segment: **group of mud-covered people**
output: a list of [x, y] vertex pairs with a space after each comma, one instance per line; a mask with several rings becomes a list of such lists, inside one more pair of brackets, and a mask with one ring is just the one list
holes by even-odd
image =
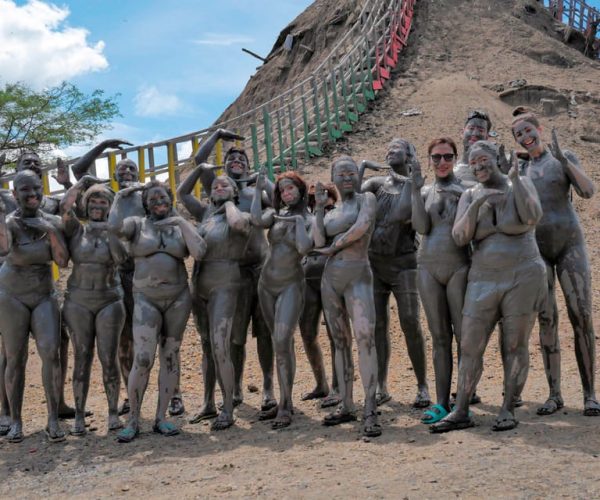
[[[600, 416], [594, 388], [595, 340], [592, 322], [590, 271], [582, 230], [570, 198], [571, 187], [582, 198], [592, 197], [595, 188], [572, 152], [562, 150], [554, 130], [550, 144], [544, 142], [539, 121], [531, 111], [517, 107], [512, 124], [513, 136], [523, 151], [509, 154], [489, 139], [492, 124], [486, 112], [471, 111], [464, 126], [462, 155], [450, 137], [432, 139], [426, 153], [434, 180], [426, 185], [414, 146], [402, 139], [391, 140], [384, 164], [341, 156], [331, 163], [331, 183], [308, 185], [297, 172], [287, 171], [271, 182], [264, 171], [251, 173], [247, 154], [235, 145], [225, 155], [223, 176], [207, 161], [217, 142], [244, 139], [222, 128], [204, 141], [194, 157], [195, 167], [178, 188], [177, 196], [196, 224], [178, 215], [169, 186], [157, 181], [139, 184], [137, 164], [125, 158], [116, 165], [117, 194], [89, 171], [95, 160], [106, 148], [120, 148], [124, 141], [103, 141], [70, 167], [78, 182], [71, 186], [66, 165], [59, 165], [57, 180], [67, 189], [61, 199], [43, 196], [41, 163], [36, 153], [26, 152], [18, 160], [12, 191], [0, 191], [0, 332], [3, 346], [0, 361], [0, 433], [13, 443], [23, 440], [22, 415], [29, 333], [33, 334], [40, 357], [48, 411], [47, 436], [50, 441], [65, 440], [58, 418], [73, 418], [72, 435], [83, 435], [93, 353], [97, 347], [108, 405], [108, 428], [124, 443], [139, 435], [142, 403], [158, 347], [160, 366], [154, 431], [169, 437], [180, 431], [166, 416], [185, 412], [179, 385], [181, 341], [191, 311], [202, 343], [203, 405], [190, 423], [213, 418], [212, 430], [223, 430], [234, 424], [234, 408], [242, 402], [246, 336], [251, 323], [263, 376], [260, 420], [272, 420], [273, 429], [292, 424], [295, 369], [294, 331], [298, 327], [317, 385], [301, 399], [321, 399], [321, 407], [336, 407], [322, 422], [331, 425], [358, 420], [353, 398], [352, 335], [356, 342], [365, 399], [361, 433], [369, 437], [381, 435], [377, 406], [390, 401], [387, 379], [390, 358], [389, 299], [392, 292], [417, 383], [416, 409], [431, 406], [427, 383], [425, 339], [419, 321], [419, 296], [431, 331], [436, 401], [421, 418], [436, 433], [474, 426], [468, 405], [481, 401], [475, 390], [482, 374], [484, 350], [497, 325], [504, 371], [503, 404], [492, 429], [500, 431], [514, 428], [529, 365], [529, 335], [538, 317], [544, 364], [550, 392], [537, 414], [548, 415], [563, 407], [555, 279], [560, 281], [574, 334], [577, 361], [583, 389], [585, 415]], [[329, 385], [317, 336], [323, 311], [332, 354], [332, 381]], [[50, 263], [64, 267], [73, 262], [61, 307], [57, 301]], [[75, 409], [63, 403], [69, 337], [74, 351], [73, 386]], [[458, 347], [458, 391], [451, 395], [454, 339]], [[128, 399], [118, 406], [121, 377], [127, 387]], [[208, 195], [204, 200], [193, 195], [199, 179]], [[190, 283], [184, 261], [189, 255], [195, 260]], [[275, 365], [280, 389], [277, 402], [272, 382]], [[222, 391], [222, 405], [215, 405], [216, 382]], [[363, 179], [366, 169], [384, 174]], [[125, 427], [118, 416], [130, 413]]]

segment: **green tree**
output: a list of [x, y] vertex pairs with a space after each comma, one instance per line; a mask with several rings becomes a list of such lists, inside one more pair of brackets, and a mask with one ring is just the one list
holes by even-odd
[[95, 90], [89, 95], [82, 92], [73, 84], [64, 82], [60, 85], [37, 92], [22, 83], [6, 84], [0, 91], [0, 155], [6, 154], [6, 162], [13, 162], [23, 149], [32, 149], [42, 157], [54, 148], [91, 141], [103, 130], [109, 128], [111, 119], [120, 115], [115, 95], [107, 98], [102, 90]]

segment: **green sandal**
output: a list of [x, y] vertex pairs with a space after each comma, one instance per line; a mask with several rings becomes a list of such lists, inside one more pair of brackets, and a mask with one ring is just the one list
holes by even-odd
[[139, 434], [139, 429], [128, 426], [122, 429], [117, 435], [117, 442], [122, 443], [128, 443], [134, 440]]
[[171, 422], [165, 421], [154, 422], [153, 431], [160, 434], [164, 436], [173, 436], [179, 434], [180, 432], [179, 428]]
[[425, 410], [421, 419], [421, 423], [428, 425], [438, 422], [444, 418], [449, 414], [449, 411], [439, 404], [434, 404], [436, 405], [432, 405], [431, 409]]

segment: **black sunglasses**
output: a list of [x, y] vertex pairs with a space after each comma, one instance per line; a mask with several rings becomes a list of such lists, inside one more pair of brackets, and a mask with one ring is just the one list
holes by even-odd
[[456, 156], [452, 153], [447, 153], [449, 154], [431, 154], [430, 157], [433, 163], [437, 164], [441, 162], [442, 157], [446, 162], [452, 162], [455, 157]]

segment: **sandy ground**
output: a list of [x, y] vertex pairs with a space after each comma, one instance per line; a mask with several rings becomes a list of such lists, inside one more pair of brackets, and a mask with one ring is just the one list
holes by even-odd
[[[185, 417], [176, 420], [183, 432], [177, 437], [165, 438], [150, 432], [157, 394], [154, 375], [143, 406], [144, 419], [140, 438], [129, 445], [116, 444], [113, 434], [106, 434], [106, 407], [97, 360], [88, 405], [94, 411], [89, 434], [83, 438], [69, 437], [66, 443], [51, 445], [44, 439], [45, 411], [39, 361], [32, 343], [25, 401], [25, 442], [14, 446], [0, 439], [0, 497], [104, 497], [111, 496], [182, 497], [245, 496], [288, 497], [505, 497], [518, 498], [565, 497], [592, 498], [600, 496], [600, 419], [581, 416], [582, 398], [572, 337], [561, 296], [560, 331], [563, 355], [563, 390], [566, 407], [551, 417], [537, 417], [535, 407], [546, 399], [547, 390], [535, 327], [531, 341], [531, 369], [523, 397], [526, 405], [517, 411], [519, 428], [499, 435], [489, 429], [501, 403], [502, 375], [497, 338], [494, 334], [485, 357], [485, 370], [478, 390], [484, 402], [473, 408], [478, 427], [445, 435], [431, 435], [419, 421], [421, 414], [410, 406], [416, 392], [415, 382], [397, 320], [392, 322], [392, 355], [389, 386], [394, 399], [380, 410], [384, 435], [367, 443], [359, 435], [360, 422], [327, 429], [319, 424], [325, 413], [313, 402], [299, 402], [300, 394], [312, 390], [312, 375], [297, 336], [296, 417], [291, 427], [277, 432], [256, 419], [261, 395], [247, 390], [233, 429], [211, 433], [208, 424], [189, 425]], [[600, 145], [581, 141], [579, 135], [598, 129], [600, 86], [598, 66], [532, 27], [533, 22], [524, 15], [523, 2], [429, 0], [418, 2], [416, 29], [394, 82], [352, 134], [331, 153], [348, 152], [357, 158], [383, 159], [386, 141], [398, 134], [414, 141], [422, 158], [426, 143], [434, 136], [449, 135], [458, 139], [467, 109], [480, 106], [490, 111], [501, 141], [511, 148], [510, 105], [502, 103], [491, 86], [519, 79], [592, 96], [586, 103], [578, 97], [571, 116], [564, 112], [541, 122], [557, 127], [564, 145], [575, 151], [600, 187]], [[201, 401], [200, 346], [191, 320], [184, 340], [182, 385], [189, 414], [198, 410]], [[591, 200], [574, 199], [585, 230], [594, 276], [600, 265], [598, 223], [600, 195]], [[543, 64], [525, 54], [537, 50], [554, 51], [573, 63], [571, 69]], [[245, 385], [262, 385], [253, 341], [249, 339]], [[303, 168], [309, 179], [327, 178], [331, 156], [311, 162]], [[594, 324], [599, 325], [600, 286], [594, 281]], [[420, 116], [402, 117], [401, 110], [420, 108]], [[362, 401], [362, 389], [357, 372], [355, 398]], [[321, 337], [324, 352], [329, 356], [324, 333]], [[434, 379], [429, 365], [431, 392]]]

